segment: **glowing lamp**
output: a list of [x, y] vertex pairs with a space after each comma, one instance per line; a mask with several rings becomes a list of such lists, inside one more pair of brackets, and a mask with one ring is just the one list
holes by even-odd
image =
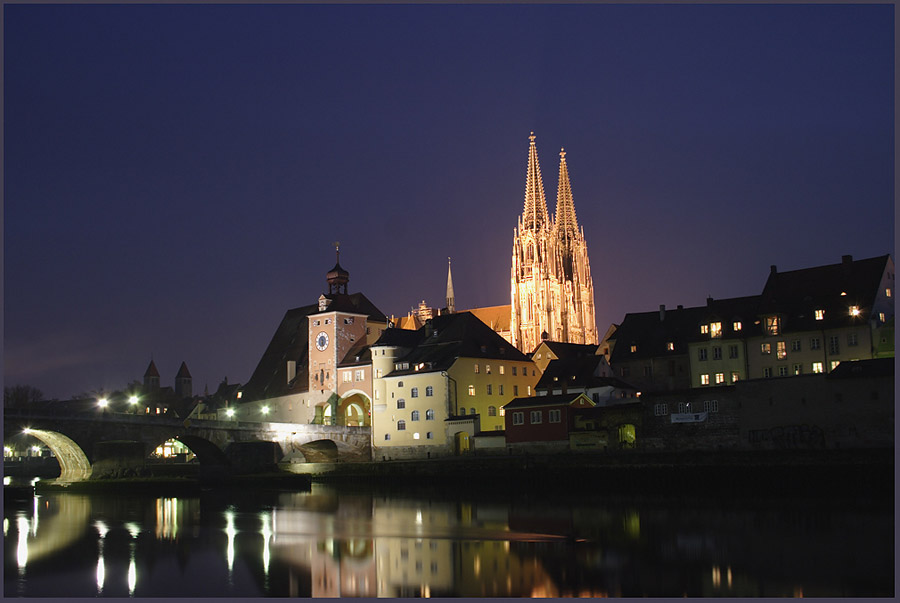
[[229, 408], [225, 410], [227, 418], [228, 417], [233, 417], [235, 413], [235, 412], [233, 408]]
[[128, 400], [129, 404], [134, 405], [138, 403], [138, 399], [137, 396], [132, 395]]
[[263, 406], [261, 409], [262, 414], [268, 414], [270, 410], [269, 406]]
[[860, 315], [860, 310], [858, 306], [851, 306], [850, 309], [850, 315], [855, 317]]
[[102, 408], [106, 408], [108, 405], [108, 401], [106, 398], [102, 398], [98, 400], [98, 405]]

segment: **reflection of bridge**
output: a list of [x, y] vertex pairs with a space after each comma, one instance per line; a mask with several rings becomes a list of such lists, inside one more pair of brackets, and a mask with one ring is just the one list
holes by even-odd
[[220, 468], [226, 471], [251, 471], [256, 467], [270, 466], [286, 457], [292, 461], [370, 460], [370, 428], [282, 423], [205, 420], [105, 412], [61, 414], [46, 412], [31, 412], [27, 409], [4, 409], [4, 441], [8, 442], [23, 433], [41, 440], [52, 450], [60, 464], [61, 472], [59, 482], [70, 482], [98, 476], [115, 468], [142, 466], [144, 461], [158, 446], [171, 439], [179, 440], [194, 453], [202, 466]]

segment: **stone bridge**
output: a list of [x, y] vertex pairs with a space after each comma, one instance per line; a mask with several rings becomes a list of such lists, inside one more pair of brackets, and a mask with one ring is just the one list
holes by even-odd
[[58, 482], [68, 483], [94, 477], [120, 474], [123, 469], [140, 469], [155, 449], [169, 439], [179, 440], [195, 454], [203, 471], [213, 469], [222, 473], [249, 473], [273, 467], [278, 462], [327, 462], [371, 459], [370, 428], [305, 424], [225, 421], [105, 412], [95, 413], [59, 414], [16, 409], [4, 409], [4, 442], [10, 443], [23, 434], [41, 440], [51, 449], [60, 464], [61, 472]]

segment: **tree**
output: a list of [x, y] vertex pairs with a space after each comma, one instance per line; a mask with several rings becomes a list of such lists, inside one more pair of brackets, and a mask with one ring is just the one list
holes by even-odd
[[44, 399], [44, 395], [42, 391], [35, 387], [28, 385], [16, 385], [14, 386], [8, 386], [4, 387], [4, 407], [9, 407], [24, 406], [31, 403], [40, 401]]

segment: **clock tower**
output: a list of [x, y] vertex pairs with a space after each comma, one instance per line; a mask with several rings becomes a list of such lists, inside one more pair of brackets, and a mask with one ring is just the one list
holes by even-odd
[[339, 244], [335, 243], [337, 258], [335, 266], [327, 273], [328, 293], [320, 296], [318, 302], [318, 311], [308, 315], [309, 327], [309, 391], [317, 391], [324, 395], [330, 392], [337, 392], [337, 367], [352, 348], [366, 342], [367, 328], [367, 314], [361, 312], [351, 304], [347, 290], [350, 274], [339, 265]]

